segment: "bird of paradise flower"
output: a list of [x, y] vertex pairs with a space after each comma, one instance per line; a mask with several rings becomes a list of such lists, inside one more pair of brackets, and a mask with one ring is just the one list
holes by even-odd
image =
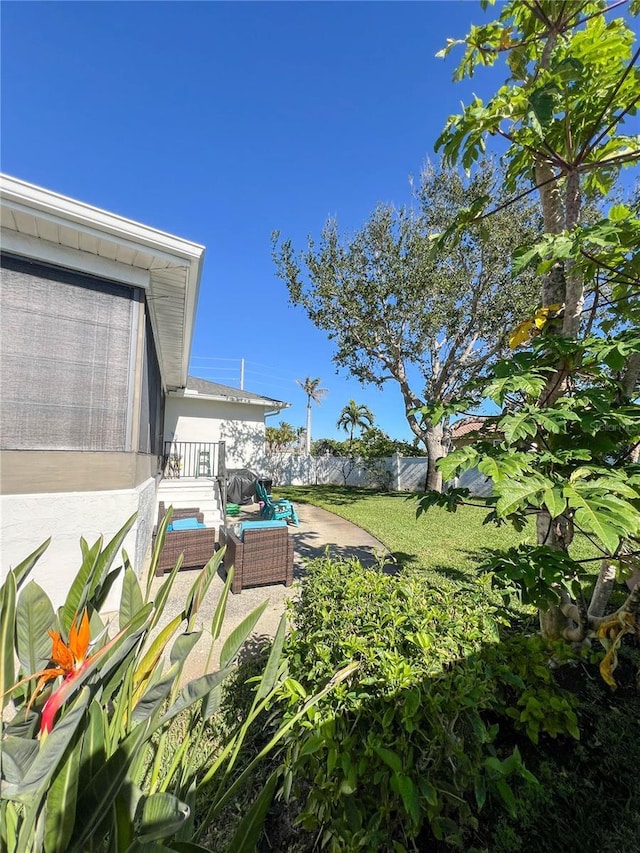
[[10, 692], [37, 677], [37, 683], [26, 709], [27, 714], [38, 696], [49, 682], [61, 676], [63, 681], [50, 695], [42, 708], [40, 728], [41, 737], [46, 736], [52, 729], [58, 712], [64, 703], [74, 691], [85, 673], [119, 641], [127, 629], [121, 631], [92, 655], [88, 654], [90, 643], [90, 632], [89, 617], [85, 609], [80, 617], [74, 617], [68, 635], [67, 643], [63, 639], [60, 631], [48, 630], [53, 643], [50, 659], [52, 665], [21, 680], [12, 687]]

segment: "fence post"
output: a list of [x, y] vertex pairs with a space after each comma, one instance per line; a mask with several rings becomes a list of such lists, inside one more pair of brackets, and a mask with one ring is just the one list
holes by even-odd
[[397, 450], [391, 457], [391, 491], [400, 491], [401, 489], [400, 465], [401, 455]]

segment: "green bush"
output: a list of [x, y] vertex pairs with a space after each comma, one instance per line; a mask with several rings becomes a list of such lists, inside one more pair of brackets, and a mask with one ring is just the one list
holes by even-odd
[[536, 783], [522, 764], [517, 738], [577, 734], [576, 719], [569, 696], [555, 686], [548, 664], [548, 652], [537, 638], [499, 642], [500, 610], [483, 582], [454, 589], [428, 587], [417, 573], [390, 575], [379, 569], [365, 569], [358, 561], [322, 559], [310, 564], [293, 613], [293, 630], [284, 647], [291, 674], [302, 698], [349, 660], [360, 663], [356, 677], [338, 686], [329, 697], [314, 707], [292, 732], [288, 742], [283, 792], [286, 799], [296, 798], [300, 804], [299, 825], [320, 833], [323, 844], [333, 850], [403, 850], [426, 837], [462, 846], [465, 830], [477, 826], [477, 815], [487, 799], [500, 802], [512, 813], [515, 808], [514, 784]]

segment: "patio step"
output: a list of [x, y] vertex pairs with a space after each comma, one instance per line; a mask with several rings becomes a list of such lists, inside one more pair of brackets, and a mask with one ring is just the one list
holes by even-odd
[[221, 524], [222, 518], [220, 499], [217, 485], [213, 479], [191, 479], [183, 478], [174, 480], [162, 480], [158, 489], [157, 502], [164, 502], [165, 506], [172, 506], [176, 508], [198, 507], [204, 515], [204, 523], [208, 526], [216, 527]]

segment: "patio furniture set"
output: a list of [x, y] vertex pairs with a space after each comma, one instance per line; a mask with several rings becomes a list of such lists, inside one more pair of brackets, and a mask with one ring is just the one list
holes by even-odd
[[[241, 522], [219, 526], [217, 544], [215, 528], [205, 526], [203, 516], [198, 507], [174, 509], [170, 523], [167, 527], [164, 544], [156, 568], [156, 575], [161, 575], [173, 569], [179, 557], [183, 554], [182, 569], [202, 567], [210, 560], [216, 550], [226, 548], [222, 564], [227, 572], [234, 565], [234, 577], [231, 589], [232, 593], [240, 593], [243, 587], [282, 583], [289, 587], [293, 579], [293, 541], [289, 534], [287, 521], [298, 524], [298, 516], [292, 503], [285, 500], [276, 501], [265, 491], [261, 500], [261, 520]], [[159, 505], [158, 528], [166, 515], [167, 509], [162, 501]]]

